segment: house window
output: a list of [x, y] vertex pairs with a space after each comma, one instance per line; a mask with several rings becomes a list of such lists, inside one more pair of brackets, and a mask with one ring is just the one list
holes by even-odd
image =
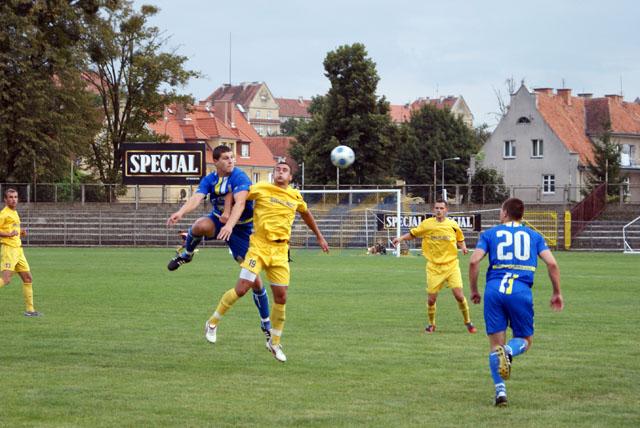
[[516, 153], [515, 140], [505, 140], [504, 143], [503, 157], [506, 158], [514, 158], [516, 157]]
[[543, 175], [543, 193], [546, 194], [551, 194], [555, 193], [555, 175]]
[[543, 156], [543, 140], [539, 139], [536, 139], [532, 140], [532, 157], [537, 158], [542, 158]]
[[261, 114], [260, 110], [256, 110], [255, 114], [255, 118], [260, 118]]
[[517, 124], [527, 124], [531, 123], [531, 120], [529, 118], [522, 116], [524, 117], [520, 117], [517, 121]]
[[258, 183], [260, 179], [260, 174], [254, 172], [253, 175], [253, 183]]
[[241, 145], [241, 157], [246, 158], [250, 156], [249, 145], [250, 144], [244, 143], [242, 144]]

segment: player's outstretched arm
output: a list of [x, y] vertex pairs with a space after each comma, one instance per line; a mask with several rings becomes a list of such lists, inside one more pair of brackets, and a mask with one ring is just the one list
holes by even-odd
[[560, 311], [564, 308], [564, 303], [560, 287], [560, 272], [559, 267], [551, 251], [547, 249], [540, 252], [539, 257], [546, 263], [553, 290], [550, 302], [551, 308], [556, 311]]
[[473, 253], [470, 259], [469, 272], [469, 280], [471, 293], [470, 296], [471, 299], [474, 304], [479, 304], [481, 301], [481, 296], [478, 290], [478, 281], [480, 265], [481, 260], [483, 259], [486, 253], [483, 250], [476, 248]]
[[[226, 224], [221, 229], [216, 239], [224, 240], [228, 240], [232, 233], [234, 227], [237, 223], [243, 212], [246, 204], [247, 197], [249, 192], [247, 191], [241, 191], [233, 194], [233, 198], [234, 202], [231, 212], [228, 219], [226, 220]], [[225, 199], [225, 213], [227, 209], [227, 204]]]
[[392, 244], [396, 247], [403, 241], [411, 240], [415, 238], [414, 237], [411, 233], [407, 233], [397, 238], [397, 237], [392, 240]]
[[310, 210], [308, 210], [305, 212], [300, 214], [302, 218], [305, 223], [309, 228], [316, 236], [318, 242], [321, 248], [325, 253], [329, 253], [329, 246], [327, 242], [321, 232]]
[[201, 193], [195, 192], [180, 209], [171, 215], [167, 221], [167, 226], [171, 226], [177, 224], [181, 219], [184, 215], [189, 213], [196, 209], [205, 197], [205, 195]]
[[464, 240], [460, 241], [458, 241], [457, 244], [458, 248], [461, 250], [464, 255], [466, 255], [468, 254], [468, 250], [466, 244]]

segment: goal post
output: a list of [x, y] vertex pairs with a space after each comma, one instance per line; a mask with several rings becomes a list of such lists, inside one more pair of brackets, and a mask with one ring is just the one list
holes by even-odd
[[[395, 217], [394, 237], [400, 238], [401, 234], [401, 226], [400, 222], [402, 198], [401, 190], [392, 188], [383, 188], [379, 189], [345, 189], [299, 190], [303, 197], [311, 209], [323, 234], [331, 246], [343, 248], [349, 247], [351, 242], [357, 242], [359, 247], [368, 246], [368, 231], [373, 225], [369, 224], [365, 216], [363, 221], [362, 212], [366, 213], [368, 209], [382, 205], [380, 199], [384, 200], [389, 196], [393, 196], [394, 213]], [[308, 233], [301, 228], [294, 227], [292, 238], [293, 244], [305, 246], [309, 241]], [[399, 257], [401, 252], [392, 249], [395, 255]], [[376, 200], [369, 200], [367, 196], [372, 196]], [[342, 201], [341, 197], [346, 196], [346, 201]]]
[[624, 253], [627, 254], [640, 254], [640, 216], [625, 225], [622, 230], [623, 237]]

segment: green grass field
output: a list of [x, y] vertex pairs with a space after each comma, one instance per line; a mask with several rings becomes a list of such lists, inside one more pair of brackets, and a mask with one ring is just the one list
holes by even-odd
[[[203, 326], [222, 293], [234, 284], [239, 271], [225, 250], [204, 249], [191, 264], [169, 273], [165, 266], [172, 253], [170, 249], [63, 249], [27, 248], [26, 253], [33, 271], [36, 308], [46, 315], [38, 319], [25, 318], [19, 277], [0, 291], [0, 426], [309, 426], [640, 426], [640, 342], [636, 336], [640, 318], [640, 257], [620, 254], [556, 253], [561, 267], [566, 309], [560, 314], [549, 310], [550, 285], [544, 268], [540, 268], [534, 290], [536, 302], [536, 338], [531, 351], [516, 360], [508, 386], [509, 408], [497, 409], [492, 406], [493, 387], [487, 368], [488, 345], [484, 333], [468, 335], [454, 300], [448, 289], [439, 296], [437, 333], [428, 336], [422, 333], [425, 321], [424, 260], [420, 257], [364, 256], [362, 251], [334, 251], [328, 256], [314, 250], [293, 250], [292, 276], [283, 344], [289, 361], [279, 364], [265, 348], [251, 296], [241, 299], [222, 321], [216, 346], [204, 341]], [[472, 318], [481, 331], [484, 327], [481, 306], [472, 305]], [[466, 279], [468, 257], [461, 262]]]

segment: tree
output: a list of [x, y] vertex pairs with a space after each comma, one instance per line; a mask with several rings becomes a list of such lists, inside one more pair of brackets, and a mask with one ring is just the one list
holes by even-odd
[[593, 159], [588, 161], [587, 167], [586, 194], [590, 193], [597, 186], [605, 182], [607, 183], [607, 194], [611, 197], [615, 197], [619, 195], [620, 186], [624, 183], [621, 175], [620, 162], [620, 146], [611, 140], [611, 124], [608, 122], [602, 126], [603, 131], [598, 135], [590, 139], [592, 144], [593, 152]]
[[479, 167], [471, 179], [471, 201], [474, 203], [501, 203], [509, 197], [509, 192], [505, 185], [503, 178], [495, 169]]
[[385, 99], [376, 97], [376, 91], [379, 78], [373, 61], [367, 57], [365, 46], [359, 43], [342, 46], [328, 53], [324, 61], [325, 75], [331, 83], [331, 87], [325, 96], [314, 98], [310, 106], [311, 121], [300, 128], [296, 133], [297, 142], [291, 151], [297, 162], [305, 162], [305, 173], [311, 182], [324, 184], [335, 182], [336, 169], [330, 162], [330, 152], [336, 145], [346, 145], [352, 148], [356, 154], [356, 160], [353, 166], [340, 172], [340, 184], [376, 184], [390, 181], [390, 175], [395, 157], [393, 146], [395, 135], [395, 129], [388, 114], [389, 106]]
[[57, 181], [68, 174], [70, 159], [86, 152], [90, 141], [97, 132], [99, 120], [95, 113], [94, 101], [91, 95], [85, 91], [85, 84], [81, 78], [84, 57], [80, 45], [87, 23], [95, 18], [98, 8], [97, 1], [26, 1], [11, 0], [0, 3], [0, 181], [26, 182], [33, 181]]
[[461, 157], [459, 161], [446, 163], [445, 182], [450, 183], [466, 183], [470, 157], [480, 149], [482, 138], [485, 138], [486, 131], [481, 128], [475, 131], [466, 126], [460, 118], [447, 109], [441, 109], [428, 104], [412, 113], [410, 120], [400, 130], [400, 138], [397, 173], [406, 182], [412, 184], [428, 184], [434, 182], [433, 169], [434, 161], [438, 170], [437, 182], [441, 181], [441, 163], [443, 159]]
[[146, 133], [145, 124], [158, 120], [161, 116], [165, 105], [175, 103], [189, 104], [193, 101], [190, 97], [178, 94], [174, 89], [187, 83], [190, 78], [197, 77], [199, 73], [183, 68], [188, 57], [161, 51], [167, 41], [156, 26], [148, 26], [148, 20], [159, 11], [156, 7], [143, 5], [139, 11], [134, 10], [130, 1], [110, 2], [103, 16], [96, 20], [91, 27], [91, 36], [86, 43], [90, 58], [90, 74], [87, 79], [99, 94], [104, 122], [104, 133], [92, 142], [89, 163], [95, 170], [100, 180], [105, 184], [118, 182], [122, 163], [120, 148], [122, 143], [137, 140]]

